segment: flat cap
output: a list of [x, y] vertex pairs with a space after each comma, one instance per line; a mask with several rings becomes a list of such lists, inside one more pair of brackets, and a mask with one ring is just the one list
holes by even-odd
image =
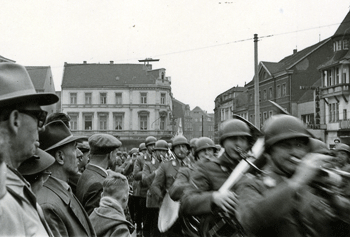
[[107, 134], [93, 134], [88, 140], [90, 148], [90, 154], [106, 154], [114, 150], [122, 145], [122, 143], [115, 137], [111, 135]]
[[89, 151], [90, 149], [89, 143], [87, 141], [83, 141], [83, 142], [77, 144], [77, 148], [78, 148], [83, 152]]

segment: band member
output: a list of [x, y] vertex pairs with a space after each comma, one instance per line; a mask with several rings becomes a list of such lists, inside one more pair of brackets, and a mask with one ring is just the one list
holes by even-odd
[[196, 147], [196, 143], [198, 139], [199, 138], [192, 138], [190, 141], [190, 152], [188, 156], [191, 161], [191, 162], [195, 162], [195, 157]]
[[[169, 189], [172, 185], [175, 179], [177, 173], [180, 167], [188, 166], [189, 160], [187, 157], [190, 148], [189, 144], [187, 140], [184, 136], [180, 135], [173, 138], [172, 144], [172, 149], [174, 156], [173, 160], [166, 161], [161, 164], [159, 170], [157, 170], [155, 177], [150, 189], [150, 192], [158, 197], [162, 200]], [[182, 236], [181, 228], [177, 221], [166, 233], [167, 235], [172, 236]]]
[[169, 192], [170, 197], [175, 201], [179, 201], [182, 196], [185, 189], [191, 186], [190, 180], [190, 176], [192, 172], [196, 169], [195, 167], [197, 162], [204, 159], [215, 159], [214, 154], [216, 151], [216, 147], [214, 143], [210, 138], [206, 137], [203, 137], [196, 139], [196, 144], [193, 146], [195, 147], [194, 152], [194, 159], [195, 163], [192, 163], [190, 166], [186, 167], [181, 167], [178, 172], [176, 176], [176, 178], [172, 186], [170, 187]]
[[162, 140], [158, 140], [155, 144], [154, 150], [151, 161], [146, 161], [143, 168], [142, 177], [142, 184], [146, 187], [147, 191], [146, 202], [147, 214], [146, 212], [147, 217], [146, 218], [148, 222], [149, 227], [149, 231], [144, 231], [144, 237], [153, 236], [159, 236], [161, 235], [158, 229], [158, 220], [159, 208], [161, 204], [161, 199], [157, 196], [153, 194], [149, 191], [149, 187], [150, 187], [155, 177], [159, 167], [162, 162], [168, 151], [168, 145], [166, 141]]
[[326, 189], [315, 189], [311, 184], [320, 178], [320, 169], [333, 157], [319, 153], [310, 153], [310, 136], [300, 120], [289, 115], [276, 115], [267, 120], [264, 128], [265, 138], [265, 154], [268, 160], [268, 164], [263, 174], [246, 180], [237, 191], [239, 197], [236, 216], [247, 233], [257, 236], [349, 236], [349, 222], [343, 222], [341, 213], [348, 213], [349, 205], [344, 209], [337, 206], [340, 196], [336, 195], [320, 195]]
[[142, 182], [142, 173], [145, 161], [145, 156], [147, 149], [145, 143], [141, 143], [139, 146], [139, 154], [136, 159], [134, 164], [133, 171], [134, 178], [133, 187], [133, 191], [134, 205], [135, 215], [136, 231], [138, 236], [142, 236], [142, 223], [145, 223], [146, 217], [146, 199], [147, 189], [148, 189]]
[[233, 119], [222, 123], [219, 130], [220, 142], [221, 146], [225, 148], [225, 152], [220, 157], [212, 159], [203, 159], [198, 162], [197, 168], [191, 175], [191, 180], [192, 186], [185, 190], [185, 194], [181, 199], [181, 213], [185, 215], [191, 215], [195, 216], [202, 215], [211, 214], [214, 210], [219, 209], [227, 213], [234, 213], [237, 199], [235, 194], [231, 191], [223, 193], [218, 192], [219, 189], [229, 176], [241, 159], [240, 151], [247, 152], [251, 147], [251, 131], [246, 123], [237, 119]]

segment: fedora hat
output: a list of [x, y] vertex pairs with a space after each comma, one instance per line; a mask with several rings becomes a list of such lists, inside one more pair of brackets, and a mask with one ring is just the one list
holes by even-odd
[[62, 146], [75, 141], [80, 141], [87, 140], [87, 137], [83, 136], [73, 136], [73, 135], [69, 129], [62, 121], [58, 120], [57, 121], [53, 121], [45, 125], [45, 130], [40, 132], [39, 133], [39, 138], [40, 148], [45, 151], [51, 150], [58, 147]]
[[13, 63], [0, 63], [0, 106], [6, 106], [26, 101], [36, 102], [39, 106], [54, 104], [59, 100], [58, 96], [53, 93], [36, 93], [34, 86], [30, 77], [27, 71], [24, 66]]
[[45, 170], [52, 165], [55, 161], [54, 157], [51, 156], [51, 155], [39, 148], [38, 149], [35, 155], [25, 161], [19, 166], [18, 171], [23, 175], [30, 175], [37, 174]]

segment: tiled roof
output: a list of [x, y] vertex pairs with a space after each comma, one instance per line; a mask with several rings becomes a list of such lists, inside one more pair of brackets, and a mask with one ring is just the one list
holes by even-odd
[[349, 51], [342, 50], [334, 53], [332, 58], [326, 62], [317, 67], [319, 68], [317, 69], [323, 69], [321, 68], [329, 67], [333, 65], [337, 64], [343, 59], [349, 59]]
[[261, 64], [266, 67], [266, 68], [270, 74], [273, 74], [281, 70], [281, 69], [284, 65], [281, 63], [272, 62], [268, 62], [262, 61]]
[[45, 80], [49, 70], [51, 70], [49, 66], [27, 66], [25, 67], [33, 83], [36, 90], [43, 90], [44, 88]]
[[154, 84], [158, 74], [157, 72], [159, 69], [148, 71], [145, 69], [143, 64], [68, 64], [66, 63], [64, 67], [64, 71], [62, 83], [62, 88], [78, 88], [101, 87], [108, 87], [119, 86], [129, 84]]
[[[308, 89], [310, 90], [305, 90], [305, 92], [300, 98], [298, 102], [298, 103], [302, 103], [307, 102], [314, 101], [314, 90], [312, 89]], [[321, 78], [317, 80], [312, 86], [313, 87], [317, 87], [321, 86]]]
[[340, 36], [349, 35], [350, 33], [350, 10], [338, 28], [335, 33], [332, 37], [332, 38]]
[[278, 62], [281, 64], [283, 64], [280, 71], [285, 70], [287, 70], [294, 66], [297, 63], [306, 57], [318, 48], [326, 43], [330, 40], [332, 39], [328, 38], [324, 40], [319, 42], [300, 51], [291, 55], [286, 57], [280, 61]]

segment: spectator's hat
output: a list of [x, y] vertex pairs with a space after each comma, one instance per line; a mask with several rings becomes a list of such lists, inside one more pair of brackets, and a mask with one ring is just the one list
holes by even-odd
[[30, 175], [37, 174], [45, 170], [52, 165], [55, 161], [54, 157], [39, 148], [38, 149], [35, 155], [25, 161], [19, 166], [18, 171], [23, 175]]
[[69, 129], [62, 121], [58, 120], [57, 121], [53, 121], [45, 125], [45, 130], [40, 132], [39, 131], [39, 136], [40, 148], [46, 151], [62, 146], [75, 141], [79, 142], [80, 141], [87, 140], [87, 137], [81, 136], [73, 136], [73, 135]]
[[92, 155], [94, 154], [98, 155], [99, 153], [100, 155], [107, 154], [116, 149], [117, 148], [119, 148], [122, 144], [117, 138], [111, 135], [107, 134], [94, 134], [89, 138], [90, 152]]
[[90, 147], [88, 141], [85, 141], [81, 142], [77, 144], [77, 148], [79, 148], [82, 152], [86, 152], [90, 151]]
[[0, 63], [0, 107], [6, 106], [23, 102], [29, 101], [33, 101], [37, 103], [41, 106], [44, 105], [48, 105], [56, 103], [59, 99], [58, 96], [53, 93], [37, 93], [35, 89], [31, 79], [27, 71], [24, 66], [13, 63]]

